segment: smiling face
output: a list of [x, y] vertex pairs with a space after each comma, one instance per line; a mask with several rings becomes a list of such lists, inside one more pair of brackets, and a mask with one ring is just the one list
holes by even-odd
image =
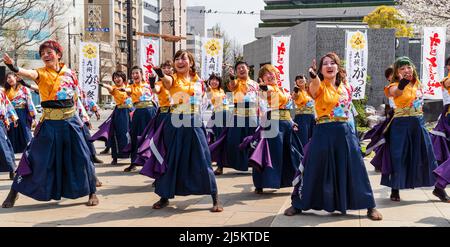
[[174, 66], [177, 73], [184, 74], [186, 74], [190, 72], [190, 69], [193, 63], [189, 57], [187, 53], [183, 52], [185, 53], [178, 54], [175, 58]]
[[265, 73], [264, 74], [262, 78], [265, 83], [267, 83], [267, 85], [275, 85], [276, 83], [276, 74], [273, 72], [269, 71]]
[[327, 56], [322, 59], [321, 64], [320, 71], [322, 75], [323, 75], [325, 79], [331, 80], [335, 79], [338, 73], [339, 66], [338, 65], [335, 60]]
[[296, 86], [303, 90], [305, 90], [306, 84], [306, 79], [304, 78], [300, 79], [297, 79], [296, 82]]
[[162, 69], [162, 72], [166, 75], [171, 76], [173, 73], [173, 68], [170, 66], [164, 66], [160, 69]]
[[44, 63], [46, 67], [48, 67], [52, 68], [57, 67], [62, 56], [61, 54], [56, 52], [54, 49], [49, 48], [45, 48], [40, 52], [41, 59]]
[[413, 73], [414, 71], [412, 66], [410, 65], [402, 65], [398, 70], [398, 74], [399, 78], [404, 78], [411, 81], [413, 80]]
[[115, 84], [117, 87], [121, 87], [124, 83], [123, 78], [120, 76], [115, 75], [113, 79]]
[[135, 83], [138, 83], [142, 81], [142, 75], [141, 70], [137, 69], [133, 69], [135, 70], [132, 70], [132, 75], [131, 73], [132, 78]]
[[17, 77], [13, 74], [8, 74], [7, 78], [7, 82], [11, 87], [15, 87], [17, 83]]
[[236, 74], [239, 79], [247, 79], [248, 77], [249, 70], [246, 64], [239, 64], [236, 68]]
[[214, 78], [210, 80], [209, 83], [211, 87], [211, 88], [216, 89], [220, 88], [219, 87], [219, 81], [215, 78]]

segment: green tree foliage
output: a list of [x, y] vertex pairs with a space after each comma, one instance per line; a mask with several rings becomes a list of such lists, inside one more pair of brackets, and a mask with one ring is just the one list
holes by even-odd
[[389, 6], [380, 6], [363, 18], [363, 22], [367, 23], [370, 28], [392, 28], [396, 29], [396, 37], [413, 37], [413, 29], [401, 15], [395, 7]]

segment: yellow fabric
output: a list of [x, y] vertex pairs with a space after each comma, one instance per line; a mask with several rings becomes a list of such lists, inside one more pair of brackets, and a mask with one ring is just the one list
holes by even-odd
[[[397, 108], [408, 108], [412, 106], [414, 101], [416, 100], [417, 91], [421, 85], [420, 82], [416, 82], [413, 87], [410, 83], [404, 89], [402, 95], [398, 96], [399, 97], [394, 97], [394, 101]], [[399, 82], [397, 82], [389, 84], [386, 88], [385, 86], [385, 95], [390, 98], [390, 94], [389, 90], [393, 87], [398, 86]]]
[[140, 101], [141, 95], [142, 97], [144, 85], [147, 82], [141, 82], [139, 83], [134, 83], [129, 86], [130, 90], [131, 88], [131, 93], [132, 103], [136, 103]]
[[14, 87], [11, 87], [8, 91], [7, 89], [6, 94], [9, 100], [12, 101], [15, 97], [21, 88], [20, 84], [17, 88], [16, 90]]
[[307, 107], [303, 107], [301, 108], [297, 108], [295, 109], [295, 113], [296, 115], [301, 114], [314, 114], [314, 109], [312, 108]]
[[422, 109], [418, 109], [412, 108], [406, 107], [408, 108], [398, 108], [394, 109], [394, 118], [399, 117], [403, 117], [418, 116], [422, 116], [423, 114], [423, 113]]
[[118, 87], [114, 85], [113, 87], [112, 85], [113, 91], [112, 90], [111, 94], [113, 97], [116, 104], [117, 105], [121, 105], [125, 104], [127, 98], [129, 97], [127, 93], [119, 91], [120, 88], [126, 88], [127, 86]]
[[302, 90], [301, 92], [300, 89], [297, 95], [298, 95], [298, 98], [293, 102], [296, 104], [297, 108], [301, 108], [305, 106], [308, 102], [312, 100], [312, 97], [305, 91], [307, 90]]
[[291, 121], [292, 119], [290, 114], [290, 110], [282, 109], [278, 110], [273, 110], [269, 112], [270, 114], [270, 119], [273, 120], [280, 120]]
[[316, 124], [321, 124], [333, 122], [348, 122], [348, 118], [344, 117], [335, 117], [323, 116], [323, 117], [316, 119]]
[[[65, 72], [67, 71], [67, 67], [61, 63], [60, 65], [61, 69], [59, 73], [52, 69], [46, 67], [40, 68], [36, 70], [38, 74], [38, 78], [36, 81], [37, 85], [38, 83], [40, 97], [42, 102], [52, 100], [57, 100], [57, 94], [60, 89], [61, 84], [62, 80], [70, 80], [70, 78], [66, 78]], [[74, 101], [78, 100], [75, 97]]]
[[190, 97], [193, 96], [194, 92], [194, 84], [198, 79], [198, 75], [196, 75], [192, 78], [189, 80], [181, 75], [177, 74], [173, 74], [175, 75], [172, 75], [173, 81], [172, 85], [169, 91], [174, 105], [189, 103], [190, 103]]
[[199, 106], [188, 104], [179, 104], [172, 107], [170, 108], [170, 112], [176, 114], [192, 114], [199, 113]]
[[234, 115], [240, 116], [242, 117], [257, 116], [257, 112], [256, 108], [234, 108]]
[[158, 100], [160, 107], [169, 107], [170, 105], [170, 91], [165, 88], [164, 87], [162, 81], [159, 81], [154, 84], [160, 88], [159, 92], [156, 92], [158, 99]]
[[276, 86], [268, 85], [268, 90], [267, 99], [269, 108], [274, 109], [281, 109], [285, 108], [289, 100], [289, 97], [280, 87]]
[[154, 106], [152, 102], [136, 102], [138, 103], [134, 104], [134, 107], [137, 109], [149, 108], [154, 107]]
[[340, 96], [343, 90], [346, 90], [344, 83], [341, 83], [337, 90], [330, 82], [326, 81], [322, 81], [320, 84], [317, 96], [314, 100], [315, 100], [315, 106], [318, 119], [325, 116], [330, 116], [334, 109], [337, 105], [339, 101]]
[[236, 83], [236, 87], [233, 92], [233, 98], [234, 103], [239, 103], [244, 101], [244, 97], [246, 94], [248, 90], [248, 86], [247, 83], [249, 80], [236, 79], [235, 81]]
[[75, 116], [76, 110], [73, 106], [72, 108], [59, 108], [61, 109], [45, 108], [43, 110], [43, 114], [40, 121], [42, 122], [44, 120], [65, 120]]
[[211, 102], [213, 105], [215, 110], [216, 109], [222, 109], [223, 107], [223, 101], [226, 95], [223, 89], [219, 88], [220, 89], [211, 89]]

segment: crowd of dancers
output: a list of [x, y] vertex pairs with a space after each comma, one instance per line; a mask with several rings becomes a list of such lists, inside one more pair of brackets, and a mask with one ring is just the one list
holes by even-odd
[[[113, 96], [116, 106], [112, 113], [95, 134], [90, 136], [90, 115], [100, 118], [99, 107], [82, 92], [75, 73], [61, 62], [63, 47], [52, 40], [42, 43], [38, 50], [45, 67], [30, 70], [16, 66], [6, 53], [2, 59], [10, 71], [0, 93], [0, 172], [8, 172], [13, 182], [9, 193], [2, 205], [3, 209], [13, 207], [20, 193], [39, 201], [59, 200], [63, 198], [73, 199], [89, 196], [87, 206], [95, 206], [100, 203], [95, 190], [103, 184], [95, 174], [95, 163], [103, 163], [96, 155], [93, 141], [104, 141], [107, 154], [111, 149], [112, 165], [118, 165], [118, 159], [130, 159], [130, 164], [123, 172], [131, 172], [141, 168], [139, 173], [154, 179], [155, 193], [161, 198], [153, 204], [153, 209], [163, 209], [174, 196], [201, 195], [212, 195], [212, 212], [223, 212], [216, 177], [222, 175], [225, 167], [244, 172], [251, 167], [255, 193], [262, 194], [264, 190], [292, 187], [291, 205], [284, 214], [290, 216], [309, 210], [324, 210], [328, 212], [367, 209], [367, 216], [372, 220], [382, 220], [382, 214], [377, 209], [357, 134], [352, 103], [352, 89], [348, 82], [339, 57], [333, 52], [322, 57], [317, 65], [315, 59], [305, 75], [297, 75], [292, 92], [280, 86], [278, 70], [270, 63], [261, 67], [254, 82], [250, 77], [248, 64], [241, 60], [229, 71], [230, 81], [225, 86], [221, 77], [213, 74], [205, 81], [197, 75], [194, 56], [186, 50], [177, 51], [173, 59], [153, 68], [154, 74], [145, 79], [142, 69], [137, 66], [132, 68], [130, 81], [124, 72], [118, 71], [112, 75], [113, 84], [99, 84]], [[399, 57], [386, 72], [387, 85], [384, 91], [390, 107], [385, 121], [366, 133], [364, 138], [370, 140], [366, 153], [376, 152], [371, 162], [381, 174], [381, 184], [391, 188], [390, 200], [400, 202], [400, 190], [434, 186], [433, 194], [445, 203], [450, 201], [445, 189], [450, 180], [450, 76], [442, 81], [445, 108], [435, 129], [429, 133], [423, 123], [423, 91], [414, 65], [408, 57]], [[31, 91], [38, 92], [44, 112], [40, 119], [36, 119], [36, 110], [31, 99]], [[212, 108], [212, 117], [204, 124], [204, 113], [207, 108]], [[19, 165], [15, 164], [14, 153], [22, 153]], [[23, 79], [33, 80], [37, 86], [28, 84]], [[445, 63], [450, 71], [450, 57]]]

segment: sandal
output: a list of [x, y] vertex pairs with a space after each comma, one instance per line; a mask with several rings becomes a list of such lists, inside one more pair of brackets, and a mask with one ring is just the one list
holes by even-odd
[[400, 197], [399, 190], [393, 189], [392, 188], [390, 197], [391, 201], [395, 201], [399, 202], [400, 201]]
[[368, 209], [367, 213], [367, 217], [371, 220], [375, 221], [379, 221], [383, 219], [382, 215], [379, 211], [374, 208], [370, 209]]
[[223, 207], [219, 204], [221, 203], [218, 203], [214, 204], [212, 209], [209, 211], [214, 212], [221, 212], [223, 211]]
[[263, 189], [261, 188], [256, 188], [255, 191], [256, 194], [263, 194]]
[[450, 198], [447, 194], [445, 190], [446, 189], [442, 189], [435, 187], [435, 188], [432, 193], [437, 197], [443, 202], [450, 203]]
[[224, 174], [223, 173], [223, 168], [218, 167], [214, 172], [214, 173], [216, 176]]
[[129, 172], [136, 171], [137, 170], [136, 165], [132, 164], [130, 166], [124, 169], [124, 172]]
[[302, 212], [302, 210], [296, 208], [292, 206], [290, 207], [284, 211], [284, 215], [287, 216], [292, 216], [297, 214], [301, 214]]
[[153, 203], [153, 207], [152, 205], [153, 209], [161, 209], [168, 206], [169, 202], [169, 200], [167, 199], [160, 199], [159, 201], [154, 204]]

